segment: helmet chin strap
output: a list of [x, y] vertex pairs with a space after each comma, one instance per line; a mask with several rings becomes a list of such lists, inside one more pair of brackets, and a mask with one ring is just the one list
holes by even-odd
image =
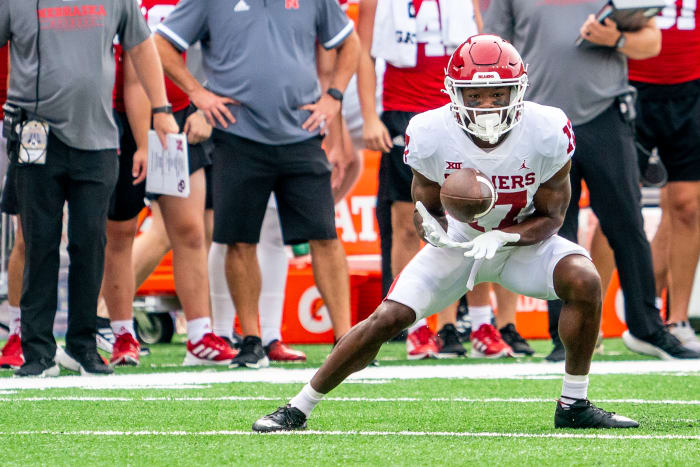
[[500, 115], [497, 113], [484, 113], [475, 116], [474, 122], [469, 124], [468, 127], [479, 139], [486, 141], [490, 144], [494, 144], [498, 142], [503, 124], [502, 124]]

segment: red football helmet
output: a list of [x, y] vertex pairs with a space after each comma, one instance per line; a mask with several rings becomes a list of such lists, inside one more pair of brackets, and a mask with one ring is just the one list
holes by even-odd
[[[508, 42], [498, 36], [482, 34], [470, 37], [454, 51], [448, 63], [445, 80], [445, 89], [451, 100], [451, 108], [460, 127], [469, 133], [492, 144], [496, 143], [501, 135], [509, 131], [521, 121], [524, 94], [528, 84], [526, 68], [517, 50]], [[511, 86], [509, 106], [484, 109], [465, 106], [461, 88], [500, 87]]]

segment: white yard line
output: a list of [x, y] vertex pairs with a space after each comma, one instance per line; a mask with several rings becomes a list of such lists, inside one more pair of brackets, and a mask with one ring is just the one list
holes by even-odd
[[249, 431], [123, 431], [60, 431], [39, 430], [35, 431], [0, 432], [0, 436], [21, 435], [33, 436], [38, 435], [61, 436], [95, 436], [128, 437], [151, 436], [175, 437], [188, 436], [297, 436], [310, 435], [333, 436], [369, 436], [436, 437], [494, 438], [553, 438], [566, 439], [570, 438], [583, 439], [638, 440], [648, 440], [652, 439], [665, 440], [671, 439], [694, 440], [700, 440], [700, 435], [627, 435], [605, 434], [571, 433], [509, 433], [487, 432], [444, 432], [402, 431], [398, 432], [384, 431], [323, 431], [309, 430], [289, 432], [280, 432], [265, 434], [260, 434]]
[[[68, 376], [53, 378], [0, 378], [0, 390], [63, 388], [112, 389], [161, 388], [191, 387], [198, 385], [244, 382], [291, 383], [304, 383], [311, 379], [317, 369], [289, 369], [275, 367], [255, 370], [206, 371], [196, 372], [182, 372], [96, 376]], [[498, 379], [503, 378], [526, 378], [563, 375], [564, 363], [535, 363], [484, 364], [393, 366], [370, 367], [350, 376], [350, 380], [400, 380], [434, 378]], [[616, 374], [672, 374], [677, 373], [692, 374], [700, 371], [700, 360], [687, 360], [685, 361], [634, 361], [594, 362], [591, 368], [591, 375]]]

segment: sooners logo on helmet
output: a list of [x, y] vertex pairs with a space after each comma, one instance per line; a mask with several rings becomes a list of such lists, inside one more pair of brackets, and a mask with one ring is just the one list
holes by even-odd
[[[525, 90], [527, 86], [527, 72], [519, 53], [511, 44], [498, 36], [485, 34], [471, 37], [457, 48], [450, 58], [446, 71], [445, 88], [452, 102], [451, 108], [460, 127], [469, 133], [483, 140], [495, 143], [499, 137], [509, 131], [521, 121]], [[463, 88], [480, 88], [483, 87], [510, 87], [509, 103], [505, 106], [485, 109], [465, 106], [462, 92]], [[500, 115], [499, 119], [494, 115]]]

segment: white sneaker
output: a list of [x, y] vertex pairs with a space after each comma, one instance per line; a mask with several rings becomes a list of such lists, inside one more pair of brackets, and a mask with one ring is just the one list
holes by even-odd
[[672, 323], [667, 326], [668, 331], [677, 338], [678, 338], [682, 345], [687, 348], [700, 353], [700, 342], [694, 330], [690, 325], [688, 321], [680, 321], [682, 322]]

